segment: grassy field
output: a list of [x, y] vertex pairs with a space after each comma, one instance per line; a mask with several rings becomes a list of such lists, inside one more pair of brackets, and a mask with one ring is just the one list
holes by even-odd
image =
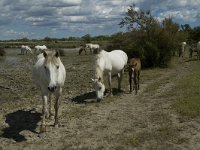
[[195, 117], [199, 117], [200, 115], [200, 71], [199, 67], [200, 65], [199, 60], [197, 63], [196, 60], [194, 58], [191, 62], [189, 62], [192, 66], [193, 67], [188, 66], [188, 69], [191, 69], [191, 72], [178, 81], [176, 85], [177, 93], [177, 99], [175, 103], [175, 107], [177, 111], [178, 112], [184, 117], [192, 118]]
[[0, 63], [0, 105], [0, 149], [84, 149], [113, 149], [126, 150], [130, 149], [141, 150], [166, 150], [189, 149], [196, 150], [200, 149], [200, 119], [199, 115], [200, 105], [199, 100], [200, 96], [200, 72], [199, 68], [200, 62], [194, 59], [190, 60], [186, 58], [184, 60], [177, 57], [173, 58], [171, 65], [167, 68], [158, 68], [141, 70], [141, 82], [140, 89], [137, 95], [129, 93], [128, 74], [126, 71], [124, 77], [122, 86], [125, 91], [125, 93], [116, 93], [117, 80], [113, 78], [113, 83], [114, 97], [107, 97], [102, 101], [98, 103], [95, 98], [95, 94], [91, 80], [94, 74], [94, 68], [95, 55], [83, 55], [79, 56], [77, 51], [69, 51], [61, 58], [66, 69], [67, 75], [62, 97], [59, 119], [62, 127], [56, 128], [52, 126], [54, 120], [48, 120], [48, 132], [42, 137], [38, 135], [41, 111], [41, 98], [39, 89], [32, 83], [31, 74], [33, 65], [36, 58], [30, 55], [26, 56], [18, 55], [11, 56], [17, 58], [16, 62], [7, 62], [3, 59]]

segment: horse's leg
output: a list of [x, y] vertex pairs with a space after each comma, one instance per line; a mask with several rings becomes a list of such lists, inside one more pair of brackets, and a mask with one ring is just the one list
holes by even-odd
[[57, 91], [55, 96], [56, 96], [55, 106], [54, 104], [55, 112], [55, 118], [54, 127], [58, 127], [59, 124], [58, 119], [58, 112], [60, 103], [59, 98], [62, 92], [62, 88], [61, 87], [58, 91], [58, 93]]
[[130, 90], [130, 94], [132, 91], [132, 70], [133, 69], [129, 70], [129, 80]]
[[42, 96], [43, 102], [42, 115], [42, 122], [40, 128], [40, 132], [43, 133], [41, 132], [46, 132], [46, 124], [45, 119], [48, 113], [47, 106], [47, 100], [48, 102], [47, 94], [43, 94]]
[[124, 69], [120, 71], [120, 74], [119, 72], [117, 78], [118, 76], [118, 90], [121, 91], [121, 84], [123, 76], [124, 70]]
[[135, 94], [137, 94], [137, 89], [138, 91], [137, 84], [137, 74], [135, 74], [134, 77], [134, 82], [135, 90]]
[[49, 112], [47, 118], [49, 118], [49, 119], [53, 117], [52, 108], [52, 99], [51, 101], [52, 94], [49, 94]]
[[137, 75], [138, 79], [138, 91], [139, 89], [140, 77], [140, 71], [138, 71], [138, 77]]
[[111, 76], [111, 72], [108, 73], [108, 78], [109, 90], [109, 95], [112, 95], [112, 90], [111, 79], [112, 81]]

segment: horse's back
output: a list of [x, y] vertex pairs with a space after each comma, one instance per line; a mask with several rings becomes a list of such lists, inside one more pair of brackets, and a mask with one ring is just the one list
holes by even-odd
[[129, 62], [129, 67], [133, 67], [138, 70], [141, 70], [141, 62], [140, 58], [131, 58]]
[[123, 51], [121, 50], [114, 50], [110, 52], [109, 53], [110, 59], [111, 59], [113, 63], [118, 64], [119, 63], [125, 65], [127, 64], [128, 58], [127, 54]]
[[127, 63], [128, 58], [126, 54], [126, 53], [121, 50], [114, 50], [110, 52], [107, 53], [109, 54], [108, 57], [107, 63], [108, 65], [106, 66], [111, 67], [109, 68], [113, 71], [111, 72], [115, 74], [124, 69], [124, 68]]

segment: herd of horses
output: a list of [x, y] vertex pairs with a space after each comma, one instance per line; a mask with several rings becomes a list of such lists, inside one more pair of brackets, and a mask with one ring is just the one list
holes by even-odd
[[[54, 126], [59, 126], [58, 118], [59, 102], [60, 104], [59, 98], [62, 92], [66, 76], [66, 71], [64, 66], [60, 58], [58, 50], [52, 50], [46, 49], [40, 52], [37, 56], [37, 60], [33, 68], [32, 78], [36, 85], [40, 88], [42, 97], [43, 104], [42, 109], [42, 120], [40, 128], [40, 133], [46, 132], [46, 119], [51, 117], [53, 114], [51, 111], [52, 106], [51, 98], [53, 94], [56, 100], [54, 105], [55, 113], [54, 122]], [[103, 100], [104, 96], [105, 88], [106, 90], [103, 78], [106, 74], [108, 78], [109, 91], [109, 95], [112, 96], [112, 77], [116, 76], [118, 80], [118, 90], [122, 92], [121, 85], [125, 67], [128, 66], [130, 87], [130, 93], [134, 88], [136, 95], [139, 88], [139, 78], [141, 67], [141, 62], [139, 58], [132, 58], [128, 63], [128, 57], [126, 53], [122, 50], [114, 50], [110, 52], [103, 50], [99, 50], [99, 52], [96, 56], [95, 70], [94, 79], [92, 79], [94, 86], [96, 94], [97, 101]], [[132, 85], [132, 80], [134, 81], [134, 85]], [[98, 50], [99, 48], [94, 47]], [[49, 106], [47, 105], [49, 101]], [[89, 47], [92, 45], [86, 46]]]
[[88, 49], [90, 52], [90, 54], [95, 54], [99, 53], [100, 48], [99, 44], [96, 44], [88, 43], [86, 44], [84, 45], [86, 46], [81, 46], [81, 48], [79, 50], [79, 54], [80, 56], [83, 51], [85, 52], [85, 55], [87, 55], [87, 53]]
[[[108, 80], [108, 95], [112, 96], [112, 77], [116, 76], [118, 80], [118, 90], [122, 92], [121, 86], [124, 70], [127, 66], [129, 77], [129, 83], [130, 89], [129, 87], [130, 94], [134, 89], [136, 94], [138, 93], [139, 87], [141, 66], [141, 62], [140, 58], [132, 58], [128, 60], [127, 54], [122, 50], [113, 50], [109, 52], [100, 49], [98, 44], [86, 44], [84, 47], [82, 46], [79, 51], [79, 56], [83, 50], [85, 51], [85, 55], [88, 48], [92, 54], [95, 50], [97, 51], [95, 67], [95, 72], [94, 77], [92, 80], [96, 94], [97, 101], [101, 101], [105, 97], [104, 93], [106, 88], [104, 82], [104, 76], [107, 76]], [[42, 112], [42, 122], [40, 128], [40, 133], [46, 132], [46, 118], [50, 118], [53, 114], [51, 111], [51, 103], [52, 105], [51, 98], [53, 94], [56, 100], [54, 105], [55, 113], [54, 122], [54, 126], [58, 126], [59, 124], [58, 120], [59, 98], [62, 93], [63, 88], [66, 76], [66, 71], [64, 66], [60, 58], [58, 50], [50, 50], [44, 45], [42, 46], [35, 46], [35, 51], [40, 53], [37, 57], [37, 61], [33, 69], [33, 79], [36, 84], [41, 90], [43, 103]], [[181, 43], [181, 48], [178, 55], [183, 57], [186, 45], [186, 41]], [[26, 51], [32, 53], [30, 47], [22, 45], [21, 49], [23, 55]], [[200, 42], [198, 42], [196, 50], [200, 53]], [[47, 105], [49, 100], [49, 106]], [[134, 82], [134, 84], [131, 83]]]
[[181, 42], [181, 46], [179, 50], [179, 57], [185, 58], [183, 57], [185, 57], [185, 53], [186, 47], [189, 47], [189, 58], [192, 58], [194, 52], [195, 53], [196, 53], [198, 59], [200, 59], [200, 40], [197, 44], [193, 44], [189, 46], [186, 42]]
[[47, 50], [47, 47], [44, 45], [40, 46], [40, 45], [35, 46], [33, 50], [28, 46], [26, 45], [22, 45], [21, 48], [21, 55], [24, 55], [29, 53], [33, 54], [34, 53], [40, 53], [44, 51], [45, 50]]

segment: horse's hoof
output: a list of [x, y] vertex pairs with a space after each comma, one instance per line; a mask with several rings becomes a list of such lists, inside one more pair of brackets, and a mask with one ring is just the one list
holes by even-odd
[[39, 133], [38, 136], [40, 138], [45, 138], [46, 135], [45, 132], [41, 132], [43, 133]]
[[54, 125], [55, 128], [59, 128], [61, 126], [57, 123], [55, 124]]
[[48, 117], [48, 119], [53, 120], [54, 118], [54, 114], [51, 113]]
[[42, 133], [46, 132], [46, 125], [41, 125], [40, 128], [40, 133]]
[[57, 121], [54, 122], [54, 127], [56, 128], [60, 127], [60, 123]]

